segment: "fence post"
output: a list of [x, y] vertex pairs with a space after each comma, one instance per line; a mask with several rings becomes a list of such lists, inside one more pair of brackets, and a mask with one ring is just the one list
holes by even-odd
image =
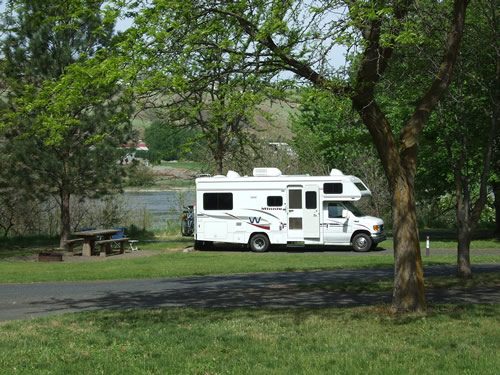
[[428, 235], [426, 238], [426, 256], [429, 256], [430, 254], [430, 238]]

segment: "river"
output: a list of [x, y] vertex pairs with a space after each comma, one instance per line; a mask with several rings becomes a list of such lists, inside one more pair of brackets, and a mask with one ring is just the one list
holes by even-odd
[[192, 205], [194, 202], [194, 191], [126, 191], [121, 195], [125, 208], [133, 212], [137, 213], [138, 216], [142, 217], [146, 214], [151, 220], [151, 229], [162, 227], [168, 219], [179, 219], [183, 206]]

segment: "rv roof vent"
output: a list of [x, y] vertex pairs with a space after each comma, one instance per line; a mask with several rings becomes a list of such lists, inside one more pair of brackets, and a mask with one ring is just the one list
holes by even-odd
[[230, 178], [236, 178], [241, 177], [237, 172], [230, 170], [229, 170], [227, 174], [227, 177]]
[[330, 173], [330, 176], [341, 176], [343, 175], [342, 171], [341, 171], [337, 169], [332, 169]]
[[258, 177], [276, 177], [281, 176], [281, 172], [279, 169], [275, 168], [254, 168], [253, 171], [253, 176]]

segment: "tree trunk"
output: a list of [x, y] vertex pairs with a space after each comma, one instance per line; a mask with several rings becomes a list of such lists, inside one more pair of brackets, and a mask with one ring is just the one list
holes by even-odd
[[472, 272], [470, 258], [470, 245], [472, 238], [472, 233], [464, 228], [458, 229], [458, 240], [457, 263], [457, 277], [464, 279], [468, 279], [472, 278]]
[[219, 147], [216, 151], [215, 159], [216, 167], [216, 174], [221, 175], [223, 174], [223, 159], [222, 152]]
[[416, 136], [408, 134], [403, 138], [404, 144], [409, 145], [400, 154], [389, 124], [370, 92], [358, 95], [352, 98], [354, 106], [359, 113], [372, 136], [387, 177], [392, 198], [394, 255], [395, 259], [394, 268], [394, 284], [392, 305], [394, 309], [400, 312], [421, 311], [426, 309], [426, 304], [424, 292], [424, 278], [421, 258], [414, 188], [414, 178], [416, 169], [418, 152]]
[[66, 192], [61, 192], [60, 196], [61, 200], [60, 204], [61, 214], [61, 224], [60, 243], [59, 248], [67, 248], [66, 240], [70, 238], [71, 233], [70, 220], [70, 194]]
[[494, 196], [494, 204], [495, 210], [496, 226], [495, 233], [496, 235], [500, 235], [500, 182], [495, 182], [494, 184], [493, 182]]
[[[472, 273], [470, 261], [470, 244], [475, 225], [471, 212], [471, 199], [467, 180], [462, 173], [462, 169], [464, 168], [466, 147], [463, 147], [459, 160], [455, 163], [454, 172], [456, 202], [456, 220], [458, 247], [457, 250], [457, 276], [464, 279], [472, 278]], [[462, 145], [466, 144], [466, 137], [464, 133]], [[451, 157], [451, 149], [448, 152]]]
[[215, 148], [214, 153], [214, 157], [216, 165], [216, 174], [221, 175], [223, 174], [223, 160], [224, 156], [225, 146], [223, 138], [224, 136], [222, 130], [220, 128], [216, 130], [216, 141], [214, 145]]
[[393, 230], [394, 240], [394, 255], [395, 259], [394, 268], [394, 285], [392, 306], [398, 311], [418, 311], [425, 310], [426, 306], [424, 291], [424, 277], [421, 256], [414, 193], [412, 186], [402, 178], [396, 185], [392, 200], [393, 208], [393, 218], [394, 226]]

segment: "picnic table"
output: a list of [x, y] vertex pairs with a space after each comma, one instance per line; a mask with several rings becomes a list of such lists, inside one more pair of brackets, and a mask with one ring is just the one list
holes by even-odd
[[101, 246], [100, 256], [105, 256], [111, 252], [111, 244], [115, 242], [120, 242], [120, 252], [123, 253], [124, 249], [124, 243], [129, 239], [125, 237], [117, 239], [112, 239], [112, 237], [123, 230], [119, 228], [114, 229], [98, 229], [82, 231], [72, 233], [72, 235], [83, 239], [82, 256], [91, 256], [96, 244]]

